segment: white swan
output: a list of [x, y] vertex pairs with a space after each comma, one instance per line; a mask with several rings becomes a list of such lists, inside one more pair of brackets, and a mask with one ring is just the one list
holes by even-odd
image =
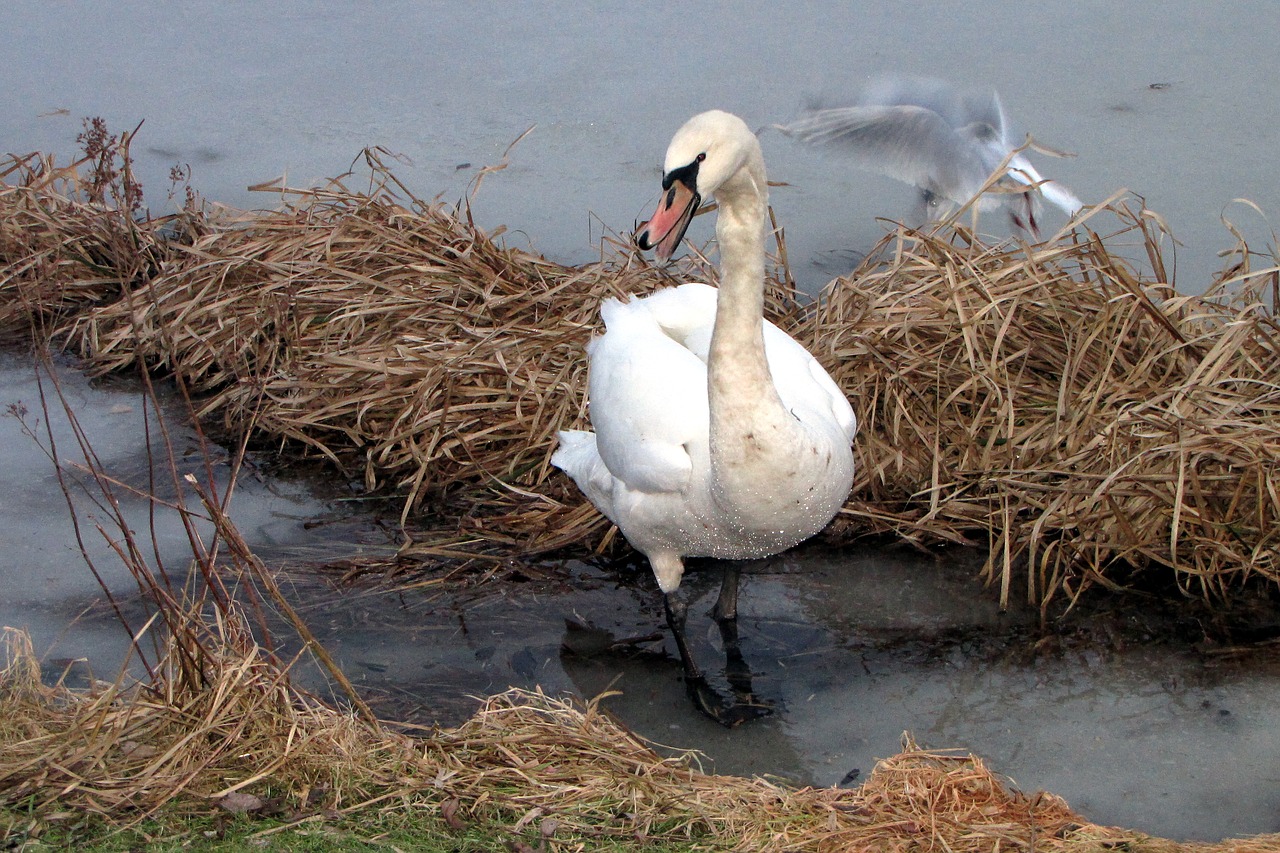
[[[623, 303], [610, 298], [600, 306], [607, 331], [588, 344], [590, 416], [595, 432], [562, 431], [553, 461], [649, 560], [661, 589], [692, 693], [701, 676], [688, 655], [682, 635], [683, 607], [670, 596], [680, 585], [687, 555], [747, 560], [777, 553], [821, 531], [843, 504], [852, 485], [855, 417], [847, 399], [815, 359], [799, 344], [763, 318], [767, 185], [760, 143], [740, 118], [718, 110], [696, 115], [677, 132], [667, 151], [659, 210], [637, 235], [641, 248], [655, 247], [660, 261], [672, 256], [702, 198], [714, 194], [719, 205], [716, 230], [721, 258], [721, 287], [687, 284]], [[732, 618], [732, 604], [722, 595], [721, 616]]]
[[[805, 142], [838, 145], [856, 158], [860, 166], [911, 184], [921, 190], [913, 224], [919, 225], [945, 217], [953, 207], [970, 201], [1016, 146], [1009, 133], [1001, 101], [996, 91], [964, 91], [942, 81], [927, 78], [883, 77], [868, 85], [856, 106], [816, 108], [791, 124], [774, 126], [786, 134]], [[1025, 192], [983, 196], [977, 204], [981, 210], [1005, 209], [1014, 225], [1039, 237], [1035, 200], [1040, 196], [1070, 216], [1081, 210], [1081, 201], [1062, 184], [1044, 179], [1022, 153], [1010, 157], [1006, 174], [1016, 184], [1031, 188]]]

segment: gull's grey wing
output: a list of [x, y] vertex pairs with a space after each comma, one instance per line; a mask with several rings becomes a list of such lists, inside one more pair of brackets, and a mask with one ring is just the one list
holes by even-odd
[[786, 134], [807, 143], [834, 145], [852, 154], [861, 166], [961, 202], [971, 197], [989, 175], [971, 141], [958, 133], [937, 113], [920, 105], [842, 107], [816, 110], [779, 129]]
[[1007, 136], [1008, 132], [1006, 118], [999, 96], [995, 90], [969, 92], [963, 96], [964, 110], [969, 119], [970, 124], [979, 123], [993, 128], [997, 138], [1007, 145]]
[[875, 79], [864, 89], [858, 104], [864, 106], [919, 106], [937, 113], [954, 130], [978, 123], [989, 125], [1002, 140], [1006, 133], [1006, 119], [998, 94], [992, 89], [961, 89], [945, 81], [929, 78], [902, 76], [886, 76]]

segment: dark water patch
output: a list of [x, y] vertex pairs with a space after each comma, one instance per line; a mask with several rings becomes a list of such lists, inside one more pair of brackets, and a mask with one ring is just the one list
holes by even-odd
[[[703, 718], [688, 701], [652, 581], [638, 564], [572, 561], [547, 566], [539, 582], [495, 583], [457, 597], [446, 590], [333, 589], [319, 583], [300, 593], [331, 628], [324, 640], [381, 714], [419, 724], [457, 724], [478, 706], [478, 696], [517, 686], [590, 698], [612, 690], [603, 707], [643, 736], [674, 749], [697, 748], [714, 772], [775, 775], [800, 784], [846, 784], [898, 749], [904, 730], [930, 747], [970, 749], [1024, 788], [1053, 790], [1094, 820], [1177, 837], [1205, 839], [1270, 830], [1280, 797], [1274, 782], [1280, 755], [1269, 734], [1280, 719], [1280, 656], [1272, 643], [1224, 645], [1213, 638], [1265, 629], [1266, 613], [1230, 611], [1143, 594], [1087, 597], [1068, 618], [1041, 626], [1038, 611], [1000, 611], [994, 595], [973, 582], [982, 555], [956, 548], [933, 556], [884, 546], [844, 552], [813, 546], [749, 565], [743, 581], [738, 625], [755, 695], [774, 709], [772, 715], [730, 731]], [[720, 633], [708, 616], [718, 588], [719, 566], [699, 560], [688, 574], [691, 640], [711, 679], [725, 679]]]

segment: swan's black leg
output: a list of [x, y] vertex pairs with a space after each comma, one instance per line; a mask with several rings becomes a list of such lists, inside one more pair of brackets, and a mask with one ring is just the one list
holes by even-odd
[[685, 625], [687, 613], [687, 601], [675, 594], [664, 594], [664, 607], [669, 625], [679, 653], [684, 673], [684, 680], [687, 692], [697, 708], [708, 717], [728, 727], [736, 726], [748, 718], [735, 715], [733, 707], [710, 686], [702, 672], [693, 659], [685, 634]]
[[718, 625], [726, 657], [725, 672], [729, 684], [740, 702], [754, 703], [752, 692], [752, 674], [742, 654], [738, 630], [736, 608], [739, 574], [738, 566], [726, 565], [720, 593], [711, 615]]
[[751, 670], [741, 651], [737, 622], [737, 603], [740, 575], [740, 565], [733, 563], [726, 563], [720, 592], [712, 614], [719, 628], [726, 656], [726, 678], [736, 697], [736, 705], [746, 714], [749, 710], [751, 716], [765, 716], [773, 711], [757, 700], [753, 691]]
[[685, 628], [687, 617], [687, 602], [675, 593], [668, 593], [663, 596], [665, 614], [680, 656], [686, 682], [697, 680], [705, 681], [701, 671], [694, 661], [685, 636]]
[[740, 565], [728, 561], [725, 565], [720, 592], [711, 616], [718, 622], [737, 619], [737, 603], [740, 574]]
[[[686, 637], [687, 601], [677, 594], [665, 594], [664, 608], [682, 664], [686, 689], [699, 710], [712, 719], [727, 727], [734, 727], [748, 720], [770, 713], [770, 709], [757, 703], [751, 695], [750, 672], [741, 654], [737, 636], [736, 621], [732, 618], [720, 620], [720, 605], [718, 601], [716, 611], [726, 649], [728, 677], [736, 695], [736, 701], [728, 701], [710, 686], [701, 670], [693, 659]], [[730, 605], [736, 604], [737, 569], [726, 570], [733, 573]], [[726, 591], [722, 584], [721, 599], [725, 599]]]
[[752, 694], [752, 673], [741, 651], [736, 619], [717, 620], [724, 648], [726, 659], [725, 672], [727, 680], [739, 701], [754, 704], [755, 700]]

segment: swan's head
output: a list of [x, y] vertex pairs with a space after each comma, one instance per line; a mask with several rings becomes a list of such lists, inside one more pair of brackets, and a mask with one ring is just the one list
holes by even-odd
[[712, 110], [693, 117], [678, 130], [667, 149], [662, 183], [663, 193], [654, 216], [639, 228], [636, 240], [642, 249], [654, 248], [657, 258], [666, 261], [675, 252], [703, 197], [711, 196], [718, 190], [744, 180], [751, 182], [754, 192], [766, 193], [762, 157], [758, 140], [743, 120], [727, 112]]

